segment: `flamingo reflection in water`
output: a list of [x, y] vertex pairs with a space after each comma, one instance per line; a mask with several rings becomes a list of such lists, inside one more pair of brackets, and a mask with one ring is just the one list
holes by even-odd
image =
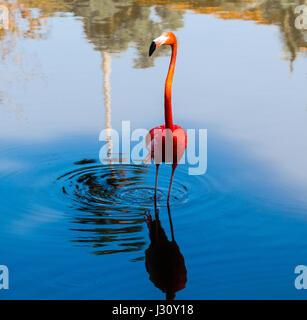
[[149, 231], [150, 245], [145, 252], [145, 264], [147, 272], [149, 273], [150, 279], [156, 287], [166, 294], [166, 300], [173, 300], [177, 292], [185, 288], [187, 280], [187, 272], [183, 255], [181, 253], [178, 245], [175, 241], [170, 209], [169, 205], [167, 206], [171, 231], [171, 241], [169, 241], [159, 219], [159, 213], [156, 201], [155, 202], [155, 217], [154, 221], [149, 213], [147, 216], [147, 224]]

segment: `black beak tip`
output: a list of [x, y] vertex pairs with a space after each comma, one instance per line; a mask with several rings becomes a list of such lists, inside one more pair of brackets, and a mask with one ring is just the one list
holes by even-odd
[[155, 50], [156, 48], [156, 45], [154, 41], [153, 41], [150, 46], [149, 51], [149, 55], [150, 57]]

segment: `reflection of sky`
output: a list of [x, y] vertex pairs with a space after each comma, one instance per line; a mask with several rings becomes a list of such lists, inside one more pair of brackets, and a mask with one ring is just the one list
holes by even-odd
[[[173, 90], [174, 120], [186, 128], [195, 126], [208, 128], [208, 140], [214, 134], [226, 137], [236, 142], [248, 154], [269, 166], [286, 181], [292, 181], [297, 185], [306, 187], [307, 139], [306, 60], [300, 57], [294, 62], [294, 72], [290, 73], [289, 62], [282, 60], [282, 46], [276, 26], [259, 26], [249, 22], [217, 20], [212, 16], [187, 14], [185, 18], [185, 28], [176, 33], [179, 39], [179, 49]], [[44, 79], [33, 79], [24, 91], [23, 83], [16, 84], [7, 93], [17, 105], [22, 105], [25, 120], [20, 120], [10, 109], [10, 105], [0, 107], [0, 139], [41, 140], [73, 135], [77, 133], [97, 132], [97, 138], [105, 122], [105, 112], [103, 104], [103, 76], [101, 66], [101, 54], [93, 49], [84, 36], [80, 38], [82, 31], [82, 23], [71, 18], [54, 18], [50, 36], [47, 40], [36, 42], [27, 39], [23, 45], [26, 53], [36, 53], [41, 64]], [[121, 120], [131, 120], [134, 128], [150, 128], [163, 122], [163, 88], [169, 57], [156, 59], [156, 67], [147, 69], [132, 69], [134, 50], [130, 49], [119, 56], [112, 56], [111, 91], [112, 128], [120, 128]], [[14, 71], [6, 76], [14, 82]], [[149, 46], [151, 38], [143, 45]]]

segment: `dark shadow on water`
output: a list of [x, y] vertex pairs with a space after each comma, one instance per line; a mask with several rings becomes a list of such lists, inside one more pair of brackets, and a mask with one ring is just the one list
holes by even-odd
[[96, 160], [94, 159], [87, 159], [85, 158], [79, 161], [74, 162], [75, 165], [82, 165], [96, 163]]
[[147, 272], [149, 273], [150, 279], [156, 287], [166, 294], [166, 300], [173, 300], [177, 292], [185, 288], [187, 280], [187, 273], [184, 258], [175, 239], [174, 234], [170, 208], [168, 205], [168, 212], [171, 231], [171, 241], [168, 239], [159, 219], [159, 211], [155, 202], [155, 217], [154, 221], [149, 213], [147, 223], [150, 240], [150, 245], [145, 252], [145, 264]]

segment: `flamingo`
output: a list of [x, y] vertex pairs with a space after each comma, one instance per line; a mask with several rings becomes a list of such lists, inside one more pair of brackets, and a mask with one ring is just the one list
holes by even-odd
[[157, 196], [158, 174], [160, 163], [172, 163], [172, 170], [168, 194], [167, 203], [169, 205], [170, 196], [173, 182], [174, 174], [176, 168], [185, 151], [187, 144], [187, 135], [184, 129], [178, 125], [173, 124], [172, 113], [172, 106], [171, 99], [173, 78], [175, 67], [177, 51], [177, 40], [175, 35], [171, 32], [164, 32], [157, 38], [152, 41], [149, 51], [149, 56], [151, 56], [155, 50], [157, 48], [162, 45], [170, 45], [172, 49], [172, 53], [167, 77], [165, 82], [164, 105], [165, 124], [151, 129], [146, 137], [146, 145], [149, 151], [146, 161], [150, 162], [153, 157], [156, 166], [155, 189], [155, 200]]

